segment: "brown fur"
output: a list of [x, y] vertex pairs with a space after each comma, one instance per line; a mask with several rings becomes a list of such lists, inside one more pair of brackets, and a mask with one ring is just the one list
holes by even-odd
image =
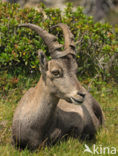
[[50, 143], [54, 143], [58, 140], [65, 136], [70, 135], [74, 137], [82, 138], [87, 138], [94, 137], [98, 128], [103, 124], [103, 114], [100, 106], [92, 96], [88, 93], [86, 89], [82, 87], [76, 76], [77, 65], [75, 60], [71, 54], [66, 56], [58, 59], [53, 59], [48, 62], [44, 58], [40, 58], [42, 75], [38, 83], [35, 88], [32, 88], [27, 91], [20, 101], [17, 107], [13, 118], [12, 133], [13, 139], [13, 143], [17, 146], [21, 148], [25, 148], [26, 147], [32, 150], [36, 149], [40, 146], [45, 142]]

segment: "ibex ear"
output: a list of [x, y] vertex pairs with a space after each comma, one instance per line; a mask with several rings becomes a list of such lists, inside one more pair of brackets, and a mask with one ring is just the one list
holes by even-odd
[[40, 63], [40, 70], [43, 78], [45, 81], [46, 77], [47, 65], [47, 63], [46, 57], [43, 51], [39, 50], [38, 53], [38, 55]]

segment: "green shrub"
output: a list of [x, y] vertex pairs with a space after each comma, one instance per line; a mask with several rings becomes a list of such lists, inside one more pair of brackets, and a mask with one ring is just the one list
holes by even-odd
[[[88, 17], [83, 14], [83, 10], [79, 6], [74, 12], [72, 9], [72, 5], [68, 4], [65, 11], [61, 12], [61, 10], [57, 9], [52, 9], [46, 8], [42, 3], [39, 7], [39, 11], [30, 8], [20, 9], [18, 5], [14, 4], [12, 5], [8, 3], [4, 3], [0, 2], [0, 66], [1, 70], [6, 70], [16, 75], [23, 73], [34, 73], [39, 72], [39, 61], [37, 55], [37, 50], [42, 49], [46, 54], [49, 60], [50, 57], [47, 48], [43, 42], [43, 41], [36, 33], [31, 30], [27, 28], [17, 28], [18, 24], [23, 23], [33, 23], [40, 26], [46, 30], [50, 32], [50, 27], [59, 23], [65, 23], [69, 26], [71, 30], [74, 35], [76, 46], [77, 56], [78, 66], [79, 64], [78, 72], [81, 77], [95, 77], [97, 74], [103, 78], [110, 77], [111, 79], [110, 70], [114, 71], [114, 77], [118, 77], [118, 70], [117, 59], [115, 64], [111, 66], [109, 70], [106, 71], [105, 64], [109, 64], [110, 59], [118, 50], [118, 39], [117, 35], [118, 31], [117, 27], [113, 30], [112, 26], [107, 23], [104, 24], [100, 23], [94, 23], [92, 17]], [[58, 35], [60, 43], [63, 43], [62, 31], [58, 28], [56, 30], [52, 30], [51, 34], [52, 33]]]

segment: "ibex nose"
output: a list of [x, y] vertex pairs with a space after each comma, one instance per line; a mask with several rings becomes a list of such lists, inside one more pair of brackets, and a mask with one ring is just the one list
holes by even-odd
[[72, 103], [77, 104], [82, 104], [84, 102], [85, 94], [86, 93], [80, 92], [76, 92], [76, 94], [71, 97], [71, 99]]
[[83, 98], [85, 97], [85, 93], [78, 92], [77, 94]]

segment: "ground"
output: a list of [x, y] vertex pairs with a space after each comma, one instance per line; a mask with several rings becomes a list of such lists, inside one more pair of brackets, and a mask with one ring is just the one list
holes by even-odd
[[[105, 119], [105, 126], [99, 130], [96, 136], [96, 140], [85, 142], [80, 142], [76, 139], [70, 138], [70, 139], [66, 141], [62, 141], [51, 147], [47, 147], [44, 149], [38, 150], [35, 152], [31, 153], [29, 150], [19, 151], [12, 146], [11, 143], [11, 129], [13, 114], [18, 102], [21, 97], [31, 85], [31, 80], [27, 81], [24, 86], [21, 82], [15, 89], [15, 87], [11, 89], [10, 88], [8, 92], [4, 92], [4, 89], [2, 94], [0, 94], [0, 156], [52, 156], [77, 156], [81, 155], [86, 156], [92, 155], [93, 154], [86, 153], [88, 152], [83, 153], [85, 149], [85, 144], [89, 146], [92, 151], [93, 145], [94, 144], [99, 147], [107, 147], [112, 148], [110, 147], [115, 147], [117, 151], [117, 156], [118, 154], [118, 89], [111, 87], [113, 86], [107, 87], [102, 87], [97, 90], [94, 86], [91, 90], [91, 92], [96, 99], [100, 103], [104, 113]], [[108, 155], [107, 152], [103, 155]], [[99, 155], [97, 153], [93, 155], [97, 155]], [[33, 86], [35, 84], [35, 80], [34, 82]]]

